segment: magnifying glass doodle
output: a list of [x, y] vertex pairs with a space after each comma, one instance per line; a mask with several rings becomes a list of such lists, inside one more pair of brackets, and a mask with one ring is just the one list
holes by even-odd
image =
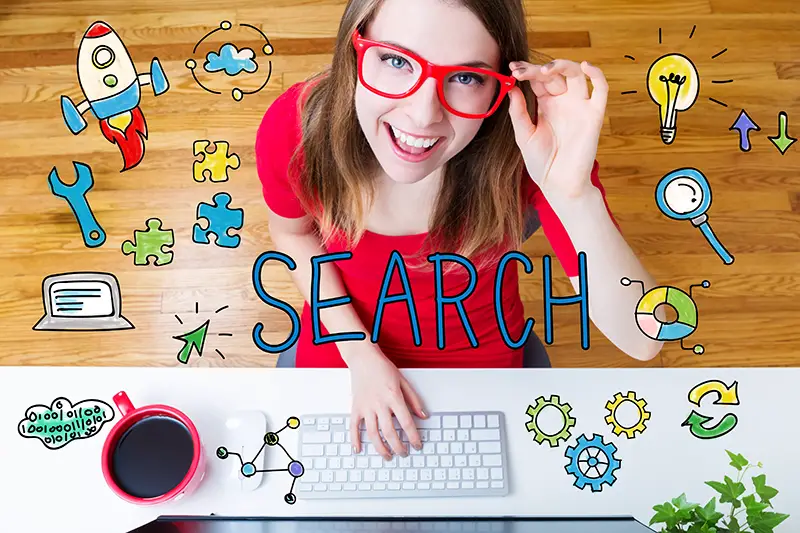
[[716, 237], [707, 221], [708, 217], [705, 213], [710, 208], [712, 198], [710, 186], [707, 179], [699, 170], [692, 168], [682, 168], [673, 171], [663, 177], [658, 184], [655, 193], [656, 203], [664, 215], [675, 220], [690, 220], [693, 225], [698, 228], [725, 264], [732, 264], [734, 259]]

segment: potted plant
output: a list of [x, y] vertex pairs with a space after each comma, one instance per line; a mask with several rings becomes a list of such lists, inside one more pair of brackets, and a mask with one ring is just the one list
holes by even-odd
[[717, 511], [716, 495], [705, 506], [687, 501], [685, 493], [667, 502], [652, 507], [656, 512], [648, 524], [664, 523], [660, 533], [740, 533], [744, 532], [761, 533], [772, 533], [774, 528], [787, 519], [790, 515], [766, 510], [773, 507], [770, 500], [776, 496], [779, 491], [767, 485], [765, 474], [750, 477], [755, 488], [753, 493], [744, 496], [746, 488], [742, 480], [746, 472], [751, 468], [762, 468], [762, 463], [752, 464], [740, 454], [736, 454], [726, 450], [731, 460], [730, 464], [739, 472], [735, 481], [726, 475], [723, 481], [708, 481], [704, 483], [720, 494], [719, 504], [729, 503], [731, 507], [728, 513]]

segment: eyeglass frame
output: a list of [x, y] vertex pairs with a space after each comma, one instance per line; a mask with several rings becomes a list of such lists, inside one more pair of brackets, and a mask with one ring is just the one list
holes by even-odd
[[[352, 34], [352, 42], [357, 54], [357, 69], [359, 79], [364, 86], [374, 93], [387, 98], [400, 99], [407, 97], [416, 92], [428, 78], [434, 78], [437, 82], [437, 92], [441, 103], [448, 111], [463, 118], [478, 119], [486, 118], [494, 114], [506, 96], [516, 84], [516, 78], [504, 75], [498, 72], [481, 68], [455, 65], [440, 65], [432, 63], [411, 51], [403, 48], [379, 41], [364, 38], [357, 27]], [[385, 93], [369, 85], [363, 78], [362, 66], [365, 52], [374, 45], [396, 51], [413, 59], [421, 66], [422, 72], [416, 83], [404, 93], [398, 94]], [[487, 112], [479, 114], [470, 114], [457, 111], [449, 105], [444, 94], [444, 79], [446, 75], [455, 71], [476, 73], [490, 76], [498, 80], [500, 84], [498, 96], [493, 106]]]

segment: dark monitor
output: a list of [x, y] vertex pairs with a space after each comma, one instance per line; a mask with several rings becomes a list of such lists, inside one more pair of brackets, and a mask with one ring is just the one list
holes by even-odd
[[347, 533], [351, 532], [364, 533], [535, 533], [651, 533], [655, 531], [630, 516], [579, 518], [499, 517], [269, 517], [240, 518], [211, 516], [207, 517], [162, 517], [129, 533]]

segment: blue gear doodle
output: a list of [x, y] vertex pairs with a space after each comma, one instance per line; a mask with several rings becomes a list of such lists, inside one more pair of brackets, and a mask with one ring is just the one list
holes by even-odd
[[[293, 491], [296, 480], [304, 474], [305, 469], [302, 463], [293, 458], [280, 442], [280, 438], [278, 434], [286, 428], [297, 429], [301, 423], [297, 417], [289, 417], [284, 427], [275, 432], [267, 432], [263, 438], [264, 442], [255, 457], [250, 461], [246, 462], [239, 453], [229, 451], [226, 447], [222, 446], [218, 447], [216, 451], [216, 455], [219, 459], [224, 460], [231, 456], [237, 456], [241, 465], [240, 470], [242, 475], [246, 477], [251, 477], [257, 473], [270, 472], [280, 472], [284, 471], [288, 472], [292, 478], [291, 486], [289, 491], [284, 497], [284, 501], [288, 504], [293, 505], [296, 501], [296, 497]], [[288, 457], [290, 461], [287, 468], [279, 469], [270, 469], [258, 470], [254, 464], [258, 457], [266, 446], [276, 446], [280, 447]]]
[[[617, 450], [616, 446], [612, 443], [604, 444], [601, 435], [593, 434], [593, 438], [588, 441], [585, 434], [579, 437], [575, 446], [566, 448], [565, 456], [571, 460], [565, 467], [566, 472], [575, 476], [576, 480], [574, 486], [583, 489], [587, 484], [591, 485], [592, 491], [597, 492], [602, 491], [602, 484], [607, 483], [610, 487], [617, 480], [613, 472], [621, 467], [621, 460], [615, 459], [614, 454]], [[601, 459], [598, 455], [604, 455], [605, 462]], [[594, 472], [598, 475], [587, 475]], [[594, 449], [597, 453], [591, 454]], [[601, 471], [604, 465], [606, 470]]]

